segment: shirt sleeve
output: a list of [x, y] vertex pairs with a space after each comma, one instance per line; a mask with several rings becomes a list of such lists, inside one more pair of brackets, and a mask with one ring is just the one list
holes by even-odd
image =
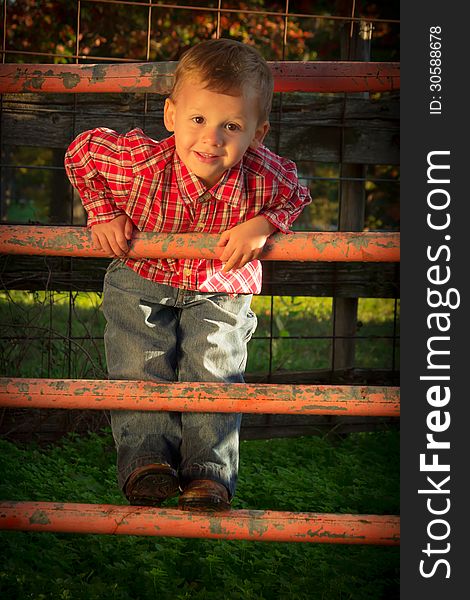
[[98, 223], [105, 223], [124, 213], [132, 179], [132, 163], [128, 140], [128, 136], [123, 136], [108, 128], [97, 128], [82, 133], [76, 137], [67, 150], [65, 156], [65, 168], [71, 184], [77, 189], [88, 217], [87, 224], [90, 227]]
[[279, 178], [279, 186], [275, 188], [275, 191], [260, 212], [273, 226], [283, 233], [290, 233], [290, 229], [293, 223], [305, 207], [312, 201], [309, 190], [306, 186], [300, 185], [297, 174], [297, 169], [294, 163], [284, 158], [278, 174]]

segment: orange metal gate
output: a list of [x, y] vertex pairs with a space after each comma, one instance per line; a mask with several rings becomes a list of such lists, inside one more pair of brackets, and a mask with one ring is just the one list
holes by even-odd
[[[216, 513], [190, 513], [174, 509], [103, 505], [0, 501], [0, 529], [106, 534], [120, 534], [331, 543], [399, 545], [399, 516], [304, 513], [239, 510]], [[399, 390], [395, 387], [263, 385], [194, 383], [160, 384], [145, 382], [0, 378], [0, 406], [42, 408], [169, 410], [181, 411], [367, 415], [372, 416], [399, 416]], [[88, 92], [119, 91], [124, 77], [131, 78], [132, 91], [166, 92], [173, 65], [163, 62], [147, 77], [139, 77], [139, 66], [127, 64], [100, 66], [100, 86], [93, 78], [93, 66], [0, 65], [0, 93], [15, 91], [53, 91]], [[309, 233], [273, 237], [261, 258], [272, 260], [393, 262], [399, 262], [399, 234], [353, 233]], [[321, 67], [316, 63], [270, 63], [276, 74], [276, 90], [317, 91], [362, 91], [398, 89], [398, 63], [322, 63]], [[0, 253], [62, 256], [105, 256], [92, 249], [89, 233], [85, 228], [10, 226], [0, 226]], [[165, 235], [161, 234], [138, 234], [132, 244], [129, 256], [204, 258], [215, 258], [215, 236], [200, 234]]]

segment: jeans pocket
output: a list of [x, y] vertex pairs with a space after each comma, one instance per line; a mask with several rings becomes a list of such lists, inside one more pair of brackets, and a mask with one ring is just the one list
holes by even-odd
[[249, 327], [246, 334], [245, 339], [247, 341], [249, 341], [254, 333], [257, 327], [258, 321], [256, 314], [250, 308], [247, 312], [247, 319], [249, 323]]
[[232, 295], [224, 293], [217, 293], [215, 294], [209, 294], [206, 296], [208, 300], [223, 310], [237, 317], [244, 314], [247, 316], [251, 312], [250, 305], [252, 298], [252, 294], [240, 294]]

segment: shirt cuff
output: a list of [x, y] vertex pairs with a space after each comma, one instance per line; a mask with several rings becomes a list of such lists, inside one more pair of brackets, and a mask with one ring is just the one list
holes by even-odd
[[290, 227], [290, 219], [285, 211], [277, 211], [267, 210], [260, 213], [259, 214], [265, 218], [278, 230], [282, 233], [287, 234], [291, 234]]
[[83, 195], [84, 197], [84, 204], [87, 215], [87, 226], [90, 227], [99, 223], [104, 223], [108, 222], [125, 213], [117, 208], [113, 201], [109, 201], [106, 197], [105, 191], [94, 191], [86, 190]]

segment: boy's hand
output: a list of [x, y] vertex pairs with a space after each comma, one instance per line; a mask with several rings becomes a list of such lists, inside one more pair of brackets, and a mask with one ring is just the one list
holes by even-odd
[[217, 247], [225, 247], [219, 259], [226, 263], [221, 271], [226, 273], [233, 269], [238, 269], [243, 267], [247, 263], [257, 258], [261, 253], [268, 238], [276, 229], [269, 221], [262, 216], [257, 216], [230, 229], [223, 232], [217, 244]]
[[108, 256], [123, 257], [128, 253], [129, 248], [127, 242], [131, 239], [133, 230], [133, 223], [127, 215], [123, 214], [106, 223], [93, 225], [91, 229], [93, 245], [96, 249], [102, 249]]

